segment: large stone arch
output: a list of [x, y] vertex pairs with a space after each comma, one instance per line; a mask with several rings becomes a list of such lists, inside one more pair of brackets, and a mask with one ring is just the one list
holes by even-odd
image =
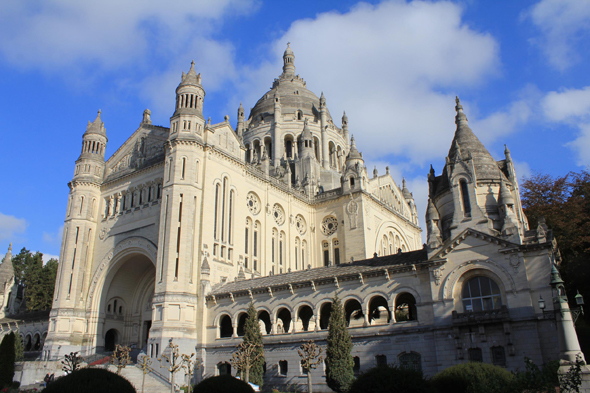
[[92, 337], [95, 346], [100, 347], [105, 344], [105, 332], [114, 329], [119, 332], [118, 337], [119, 343], [126, 345], [135, 344], [140, 348], [146, 343], [152, 319], [151, 300], [155, 286], [157, 251], [157, 247], [150, 241], [141, 237], [130, 237], [121, 241], [103, 257], [99, 266], [94, 273], [92, 278], [88, 296], [87, 313], [89, 320], [88, 334]]

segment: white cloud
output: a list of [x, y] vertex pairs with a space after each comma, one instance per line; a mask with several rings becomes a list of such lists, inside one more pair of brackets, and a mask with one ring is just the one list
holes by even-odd
[[531, 176], [532, 172], [530, 166], [527, 162], [521, 161], [513, 161], [514, 166], [515, 168], [516, 176], [518, 177], [519, 181], [524, 178], [528, 178]]
[[590, 1], [586, 0], [542, 0], [529, 9], [525, 14], [541, 32], [541, 37], [531, 40], [539, 46], [547, 57], [550, 65], [558, 70], [565, 70], [581, 59], [575, 46], [590, 33]]
[[43, 233], [42, 237], [44, 242], [50, 245], [57, 246], [57, 247], [61, 246], [62, 239], [64, 226], [62, 224], [57, 230], [56, 232], [51, 233], [47, 232], [43, 232]]
[[287, 41], [291, 41], [298, 73], [306, 79], [308, 88], [318, 94], [323, 90], [334, 120], [338, 123], [344, 109], [349, 117], [350, 132], [356, 136], [358, 148], [368, 156], [377, 158], [392, 154], [408, 158], [416, 164], [446, 155], [454, 130], [454, 94], [440, 92], [450, 89], [470, 89], [498, 73], [500, 65], [498, 44], [490, 35], [473, 30], [461, 21], [462, 8], [450, 2], [423, 2], [385, 1], [377, 5], [360, 4], [343, 14], [333, 12], [320, 14], [314, 18], [295, 21], [283, 36], [270, 45], [275, 56], [272, 62], [262, 63], [258, 68], [245, 70], [243, 83], [229, 110], [234, 111], [240, 99], [250, 106], [270, 87], [271, 77], [281, 74], [282, 56]]
[[58, 68], [79, 63], [100, 68], [114, 68], [131, 63], [139, 69], [148, 54], [155, 52], [159, 54], [175, 54], [186, 49], [183, 43], [195, 38], [211, 35], [212, 23], [229, 13], [243, 13], [255, 8], [254, 0], [210, 0], [190, 1], [172, 0], [164, 3], [157, 0], [136, 1], [130, 0], [79, 1], [73, 0], [59, 1], [50, 0], [41, 2], [22, 1], [0, 3], [0, 33], [3, 38], [0, 44], [0, 51], [6, 59], [22, 67]]
[[579, 130], [578, 134], [575, 140], [566, 143], [577, 155], [577, 164], [583, 166], [590, 166], [590, 87], [586, 87], [579, 89], [565, 89], [559, 92], [548, 92], [542, 101], [541, 105], [544, 114], [547, 119], [556, 123], [563, 123], [574, 127]]
[[12, 241], [17, 234], [21, 234], [25, 231], [27, 227], [27, 223], [25, 219], [14, 217], [16, 216], [6, 215], [0, 212], [0, 240], [5, 240]]
[[54, 259], [59, 260], [59, 256], [57, 255], [55, 255], [43, 253], [43, 265], [45, 265], [50, 259]]

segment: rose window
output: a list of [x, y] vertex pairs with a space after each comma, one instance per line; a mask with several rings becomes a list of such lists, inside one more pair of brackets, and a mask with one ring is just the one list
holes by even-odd
[[278, 204], [274, 204], [272, 211], [272, 214], [275, 220], [278, 225], [282, 225], [283, 224], [285, 220], [285, 216], [283, 208]]
[[323, 219], [321, 226], [322, 226], [322, 231], [326, 236], [330, 236], [336, 232], [338, 226], [338, 222], [336, 218], [331, 216], [329, 216]]
[[306, 232], [306, 223], [304, 217], [300, 215], [297, 215], [296, 218], [296, 225], [297, 229], [300, 234], [300, 235], [304, 235]]
[[247, 206], [249, 210], [252, 214], [258, 214], [260, 211], [260, 200], [256, 194], [252, 192], [249, 192], [247, 196]]

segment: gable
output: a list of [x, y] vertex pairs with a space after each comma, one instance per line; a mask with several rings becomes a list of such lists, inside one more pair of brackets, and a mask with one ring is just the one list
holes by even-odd
[[490, 246], [496, 250], [496, 251], [512, 247], [518, 248], [518, 245], [496, 237], [471, 229], [467, 229], [451, 240], [447, 240], [436, 254], [432, 255], [430, 259], [447, 258], [449, 254], [456, 252], [468, 250], [472, 250], [476, 253], [478, 248], [488, 247], [486, 253], [486, 254], [490, 254], [489, 249]]
[[165, 155], [165, 143], [168, 138], [169, 129], [162, 127], [142, 124], [131, 136], [107, 161], [106, 166], [105, 181], [109, 181], [136, 171], [141, 169], [164, 161]]
[[209, 128], [208, 127], [206, 134], [206, 139], [207, 143], [226, 153], [239, 159], [241, 158], [241, 145], [242, 145], [232, 127], [227, 123], [222, 123]]

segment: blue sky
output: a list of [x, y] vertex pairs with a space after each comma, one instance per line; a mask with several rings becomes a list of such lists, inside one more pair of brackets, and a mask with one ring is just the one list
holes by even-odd
[[228, 113], [233, 126], [240, 101], [248, 111], [281, 72], [281, 56], [288, 40], [295, 53], [297, 71], [307, 82], [307, 87], [318, 95], [323, 91], [334, 120], [346, 110], [351, 130], [371, 172], [375, 165], [382, 174], [388, 165], [397, 183], [404, 176], [415, 196], [423, 222], [427, 191], [426, 175], [431, 163], [440, 174], [454, 131], [454, 97], [459, 94], [471, 127], [497, 160], [503, 158], [504, 143], [509, 146], [521, 177], [536, 172], [558, 175], [587, 168], [590, 163], [590, 76], [587, 65], [590, 58], [590, 0], [484, 1], [332, 1], [190, 0], [144, 1], [7, 0], [0, 3], [0, 163], [3, 169], [3, 191], [0, 197], [0, 254], [12, 243], [16, 253], [23, 247], [53, 256], [59, 253], [68, 189], [86, 125], [100, 108], [108, 135], [107, 156], [111, 155], [138, 126], [145, 108], [151, 109], [153, 123], [168, 126], [174, 103], [174, 90], [193, 58], [207, 92], [204, 113], [218, 123]]

